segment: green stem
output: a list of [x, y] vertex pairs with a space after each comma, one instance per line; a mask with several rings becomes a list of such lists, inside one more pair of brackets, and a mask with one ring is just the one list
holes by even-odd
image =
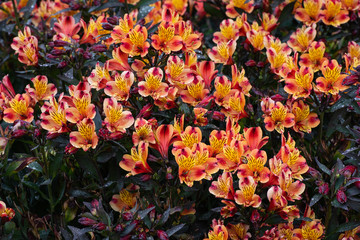
[[327, 204], [327, 208], [325, 218], [325, 229], [328, 229], [329, 224], [331, 219], [332, 213], [331, 199], [329, 199]]
[[19, 19], [19, 14], [17, 10], [17, 7], [15, 3], [15, 0], [12, 0], [13, 7], [14, 9], [16, 24], [18, 28], [19, 31], [21, 28], [20, 22]]

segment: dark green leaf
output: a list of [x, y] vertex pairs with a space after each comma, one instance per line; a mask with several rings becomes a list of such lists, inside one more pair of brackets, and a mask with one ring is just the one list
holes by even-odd
[[122, 7], [124, 4], [118, 1], [109, 1], [109, 2], [102, 4], [98, 6], [94, 6], [90, 8], [89, 8], [88, 12], [91, 13], [91, 12], [103, 10], [109, 8], [118, 7]]
[[155, 210], [155, 206], [152, 207], [138, 212], [138, 215], [141, 220], [142, 219], [146, 217], [154, 208]]
[[311, 199], [310, 203], [310, 207], [311, 207], [317, 203], [323, 196], [324, 195], [318, 194], [314, 195]]
[[337, 226], [336, 232], [340, 233], [343, 232], [351, 230], [359, 226], [360, 224], [360, 222], [349, 222], [347, 223], [341, 224], [338, 228]]
[[34, 162], [30, 163], [27, 167], [33, 170], [40, 172], [44, 171], [43, 170], [42, 166], [38, 163], [37, 162]]
[[[137, 4], [134, 8], [140, 9], [140, 8], [144, 6], [148, 6], [155, 3], [159, 1], [160, 0], [141, 0], [141, 1], [137, 3]], [[142, 18], [137, 18], [140, 19]]]
[[168, 230], [166, 232], [168, 236], [169, 237], [170, 237], [174, 234], [182, 229], [185, 225], [184, 223], [176, 226], [175, 226]]
[[160, 225], [162, 225], [166, 223], [170, 215], [170, 212], [171, 208], [169, 207], [163, 214], [159, 222]]
[[323, 164], [319, 162], [317, 158], [315, 158], [315, 160], [320, 169], [325, 173], [330, 176], [331, 175], [331, 171]]
[[135, 228], [137, 224], [136, 223], [132, 223], [127, 226], [126, 227], [123, 232], [122, 232], [120, 236], [125, 236], [132, 232]]
[[336, 193], [338, 189], [343, 185], [345, 178], [343, 175], [341, 175], [336, 179], [335, 186], [335, 191]]

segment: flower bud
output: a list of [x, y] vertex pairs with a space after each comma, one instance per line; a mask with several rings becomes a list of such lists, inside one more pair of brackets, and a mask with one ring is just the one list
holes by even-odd
[[169, 238], [165, 231], [161, 230], [157, 230], [157, 237], [161, 240], [168, 240]]
[[109, 140], [110, 135], [110, 131], [106, 128], [101, 128], [100, 130], [99, 128], [99, 132], [98, 135], [101, 140]]
[[358, 168], [352, 165], [349, 165], [343, 168], [343, 169], [339, 171], [340, 173], [340, 174], [344, 175], [346, 179], [349, 179], [356, 171], [357, 169]]
[[344, 188], [340, 188], [337, 192], [336, 194], [336, 198], [339, 203], [343, 204], [347, 202], [347, 197], [344, 191]]
[[220, 121], [224, 121], [225, 117], [225, 114], [221, 112], [217, 111], [214, 111], [212, 117], [214, 120]]
[[16, 129], [16, 130], [12, 132], [12, 137], [15, 138], [19, 138], [28, 134], [28, 131], [25, 129]]
[[315, 169], [311, 167], [309, 167], [309, 169], [307, 173], [309, 173], [313, 178], [317, 178], [316, 179], [321, 177], [321, 176], [320, 172]]
[[323, 195], [327, 195], [329, 192], [329, 185], [330, 184], [326, 183], [323, 182], [319, 187], [319, 193]]
[[147, 174], [145, 174], [140, 177], [141, 181], [145, 182], [151, 179], [151, 175]]
[[285, 98], [279, 94], [278, 94], [271, 96], [271, 99], [275, 101], [281, 101], [285, 100]]
[[61, 69], [67, 66], [69, 64], [65, 61], [61, 61], [58, 65], [57, 68]]
[[85, 217], [83, 217], [78, 220], [78, 221], [81, 225], [88, 226], [92, 226], [98, 223], [96, 222], [98, 221]]
[[246, 66], [251, 67], [252, 67], [256, 66], [256, 62], [253, 60], [248, 60], [245, 64]]
[[71, 44], [69, 42], [61, 40], [55, 40], [54, 43], [55, 48], [56, 47], [61, 47], [68, 46]]
[[102, 25], [103, 29], [108, 30], [113, 30], [113, 26], [111, 24], [107, 23], [103, 23]]
[[257, 210], [253, 210], [250, 220], [252, 223], [255, 223], [259, 221], [260, 219], [260, 215], [258, 211]]
[[262, 68], [265, 66], [265, 63], [261, 61], [257, 63], [257, 67]]
[[37, 138], [41, 136], [41, 130], [37, 128], [34, 130], [34, 137]]
[[51, 50], [50, 54], [56, 56], [60, 56], [64, 54], [66, 52], [63, 50], [58, 49], [54, 49], [52, 50]]
[[51, 140], [56, 138], [62, 134], [58, 133], [52, 133], [48, 132], [46, 138], [47, 140]]
[[98, 223], [94, 225], [93, 224], [93, 228], [99, 231], [105, 230], [106, 229], [106, 225], [104, 223], [100, 222], [101, 223]]
[[119, 232], [123, 231], [123, 226], [120, 224], [118, 224], [115, 228], [114, 230], [115, 232]]
[[138, 234], [138, 239], [142, 240], [146, 240], [147, 239], [146, 234], [145, 232], [142, 232]]
[[65, 151], [65, 154], [71, 155], [76, 153], [79, 149], [75, 147], [69, 143], [65, 148], [64, 153]]
[[133, 216], [134, 215], [130, 212], [124, 212], [122, 215], [123, 220], [128, 221], [132, 220]]
[[95, 44], [92, 48], [93, 51], [98, 52], [103, 52], [107, 51], [107, 49], [106, 45], [100, 44], [96, 45]]
[[108, 17], [107, 20], [108, 23], [114, 25], [118, 25], [119, 21], [117, 17], [113, 16], [115, 17]]
[[69, 4], [71, 1], [72, 0], [61, 0], [62, 3]]

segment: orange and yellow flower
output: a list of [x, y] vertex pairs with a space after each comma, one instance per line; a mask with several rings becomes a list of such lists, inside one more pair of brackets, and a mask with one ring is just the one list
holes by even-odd
[[296, 32], [291, 35], [289, 41], [288, 39], [287, 44], [295, 51], [301, 52], [305, 52], [314, 40], [316, 36], [316, 23], [308, 27], [304, 26], [303, 27], [296, 30]]
[[222, 21], [220, 25], [220, 32], [215, 32], [213, 35], [213, 41], [217, 44], [220, 42], [227, 42], [231, 40], [232, 40], [236, 41], [239, 37], [239, 30], [237, 25], [235, 21], [231, 19], [226, 19]]
[[120, 212], [132, 209], [136, 204], [138, 195], [140, 194], [135, 190], [137, 190], [136, 186], [131, 184], [126, 189], [122, 189], [119, 193], [120, 194], [113, 195], [112, 199], [109, 204], [114, 211]]
[[122, 39], [120, 49], [121, 47], [122, 52], [129, 54], [132, 57], [141, 55], [139, 56], [143, 57], [146, 56], [148, 52], [148, 48], [150, 47], [150, 43], [146, 41], [148, 36], [148, 33], [146, 27], [141, 27], [140, 25], [136, 25], [126, 36], [128, 36], [126, 38]]
[[321, 70], [323, 77], [318, 77], [316, 80], [316, 86], [319, 91], [324, 93], [327, 94], [336, 95], [341, 91], [345, 90], [349, 87], [342, 85], [343, 80], [348, 76], [345, 74], [341, 74], [341, 67], [336, 60], [332, 59], [334, 60], [329, 61], [329, 60], [324, 61], [324, 62], [321, 67]]
[[243, 10], [248, 13], [250, 13], [253, 11], [254, 7], [254, 1], [252, 0], [230, 0], [228, 5], [226, 7], [226, 15], [231, 18], [235, 18], [240, 15], [235, 8], [239, 8]]
[[99, 62], [98, 62], [95, 67], [95, 69], [93, 69], [89, 77], [87, 77], [87, 80], [92, 88], [94, 88], [97, 90], [99, 90], [105, 88], [106, 84], [111, 80], [110, 74], [107, 68], [107, 64], [102, 67]]
[[296, 19], [306, 24], [306, 25], [310, 25], [319, 21], [320, 21], [322, 12], [321, 10], [323, 5], [323, 0], [304, 0], [303, 3], [303, 7], [300, 7], [296, 9], [295, 16]]
[[232, 174], [229, 172], [225, 172], [225, 170], [222, 174], [222, 175], [219, 176], [217, 181], [213, 181], [209, 189], [209, 192], [214, 195], [218, 198], [222, 198], [232, 200], [234, 199], [234, 194], [233, 181]]
[[123, 107], [122, 106], [116, 99], [112, 97], [113, 98], [106, 98], [104, 101], [103, 105], [104, 111], [106, 118], [105, 118], [103, 123], [107, 128], [110, 132], [123, 132], [127, 131], [125, 129], [130, 127], [134, 122], [134, 119], [130, 111], [123, 111]]
[[128, 54], [123, 52], [119, 46], [112, 51], [112, 56], [113, 58], [107, 61], [106, 64], [106, 68], [110, 71], [116, 70], [123, 71], [130, 71], [131, 69], [131, 68], [128, 62]]
[[191, 104], [193, 106], [195, 106], [207, 96], [209, 92], [209, 90], [205, 88], [205, 81], [199, 76], [195, 76], [195, 77], [192, 82], [187, 85], [185, 90], [180, 91], [180, 96], [183, 102]]
[[157, 50], [159, 50], [167, 54], [181, 50], [183, 46], [182, 37], [177, 35], [175, 35], [175, 28], [172, 23], [166, 22], [162, 22], [158, 29], [158, 34], [156, 34], [151, 37], [152, 43], [151, 43], [153, 47]]
[[64, 94], [63, 96], [63, 92], [59, 97], [58, 102], [53, 95], [49, 100], [49, 101], [44, 103], [44, 104], [41, 108], [42, 114], [40, 115], [41, 121], [41, 127], [46, 130], [50, 133], [58, 133], [67, 132], [71, 130], [67, 127], [67, 122], [66, 118], [65, 111], [68, 107], [67, 101], [63, 100]]
[[228, 240], [229, 236], [227, 229], [223, 224], [223, 222], [219, 220], [220, 221], [216, 221], [214, 218], [212, 225], [212, 230], [208, 234], [208, 238], [203, 239], [206, 240]]
[[48, 80], [46, 76], [42, 75], [39, 75], [34, 78], [31, 79], [32, 82], [35, 88], [31, 88], [28, 84], [25, 89], [28, 94], [37, 102], [43, 100], [49, 100], [54, 95], [56, 95], [57, 91], [57, 90], [54, 84], [50, 83], [51, 84], [48, 84]]
[[299, 69], [301, 70], [296, 71], [294, 77], [292, 78], [289, 77], [285, 79], [285, 85], [284, 90], [289, 94], [291, 94], [294, 99], [301, 98], [307, 98], [310, 94], [313, 87], [312, 88], [313, 79], [314, 75], [311, 67], [307, 67], [303, 66]]
[[322, 19], [323, 23], [327, 25], [331, 25], [335, 27], [337, 27], [349, 21], [350, 20], [349, 13], [348, 11], [342, 8], [342, 5], [341, 0], [325, 0], [324, 6], [325, 6], [324, 10], [322, 10]]
[[14, 98], [9, 101], [9, 106], [4, 110], [3, 114], [3, 120], [8, 123], [12, 123], [17, 120], [22, 120], [28, 122], [32, 122], [34, 118], [34, 110], [31, 106], [31, 100], [29, 95], [27, 94], [17, 94]]
[[154, 99], [156, 99], [167, 96], [169, 87], [167, 83], [162, 82], [163, 76], [164, 76], [163, 71], [161, 68], [157, 67], [153, 67], [148, 70], [145, 74], [145, 80], [140, 82], [139, 82], [138, 86], [139, 90], [138, 90], [140, 95], [144, 97], [146, 97], [150, 96]]
[[266, 152], [262, 150], [255, 149], [253, 150], [252, 150], [250, 154], [246, 156], [247, 161], [245, 164], [241, 164], [238, 168], [238, 171], [237, 176], [240, 178], [250, 176], [254, 179], [255, 182], [267, 183], [269, 181], [270, 177], [270, 171], [267, 167], [263, 166], [266, 164], [267, 160], [267, 156]]
[[96, 113], [95, 105], [91, 103], [91, 93], [86, 91], [76, 90], [72, 98], [72, 103], [68, 109], [66, 109], [66, 118], [69, 122], [74, 123], [76, 123], [81, 120], [87, 118], [92, 119], [95, 117]]
[[80, 121], [77, 122], [77, 127], [78, 131], [74, 131], [70, 133], [70, 144], [77, 148], [81, 148], [85, 151], [87, 151], [90, 147], [94, 149], [95, 149], [98, 143], [98, 138], [95, 131], [95, 124], [92, 119], [86, 118], [85, 118]]
[[216, 155], [216, 158], [218, 161], [219, 168], [224, 170], [227, 171], [233, 171], [237, 169], [238, 167], [242, 162], [242, 158], [244, 151], [243, 146], [240, 140], [236, 139], [232, 139], [230, 143], [228, 144], [224, 144], [222, 152]]
[[246, 176], [248, 177], [240, 178], [239, 181], [239, 187], [240, 189], [235, 192], [235, 201], [237, 204], [242, 205], [245, 207], [252, 207], [257, 208], [259, 207], [261, 203], [261, 199], [259, 195], [255, 194], [257, 184], [251, 176]]
[[305, 53], [300, 56], [300, 60], [299, 63], [301, 66], [305, 66], [310, 67], [314, 70], [314, 72], [318, 71], [321, 67], [322, 63], [327, 59], [324, 57], [325, 49], [325, 44], [322, 42], [317, 42], [315, 41], [310, 44], [308, 51], [310, 53]]
[[152, 131], [152, 127], [148, 121], [142, 118], [136, 118], [134, 126], [135, 127], [135, 131], [133, 132], [132, 139], [134, 145], [136, 146], [141, 142], [147, 142], [151, 144], [155, 144], [156, 142], [153, 130]]
[[217, 46], [213, 47], [214, 48], [208, 50], [208, 57], [216, 63], [221, 63], [226, 65], [230, 65], [233, 64], [232, 55], [234, 54], [236, 47], [236, 41], [232, 40], [231, 40], [227, 42], [221, 42], [217, 43]]
[[120, 74], [117, 72], [115, 73], [114, 80], [112, 81], [108, 81], [104, 89], [105, 94], [111, 97], [113, 97], [120, 101], [127, 101], [130, 95], [130, 89], [134, 82], [135, 77], [133, 73], [129, 71], [125, 71]]
[[152, 173], [152, 169], [150, 167], [147, 162], [148, 155], [148, 151], [149, 143], [145, 142], [140, 142], [137, 148], [137, 150], [134, 146], [131, 150], [131, 155], [127, 154], [123, 156], [123, 160], [119, 163], [119, 165], [123, 170], [130, 172], [126, 175], [128, 176], [133, 176], [142, 173]]
[[132, 30], [135, 25], [137, 21], [137, 11], [132, 11], [130, 14], [126, 13], [123, 18], [119, 18], [119, 22], [117, 26], [114, 27], [111, 33], [111, 36], [115, 43], [121, 43], [122, 39], [126, 38], [126, 35]]
[[264, 120], [265, 126], [265, 127], [268, 131], [272, 132], [271, 131], [275, 130], [280, 133], [284, 133], [284, 128], [291, 128], [295, 123], [295, 118], [294, 114], [290, 113], [288, 109], [282, 103], [278, 102], [276, 102], [270, 109], [270, 113], [267, 117], [266, 115]]
[[309, 105], [307, 105], [301, 100], [297, 102], [295, 102], [292, 106], [292, 112], [295, 116], [295, 123], [293, 127], [293, 128], [296, 132], [303, 131], [301, 132], [311, 133], [311, 129], [317, 127], [320, 123], [320, 119], [319, 119], [317, 114], [313, 112], [311, 114]]
[[58, 22], [54, 24], [54, 30], [59, 34], [63, 34], [66, 36], [75, 40], [77, 40], [80, 38], [78, 34], [77, 33], [79, 32], [81, 28], [80, 23], [75, 23], [75, 21], [74, 17], [70, 16], [61, 16], [58, 20]]

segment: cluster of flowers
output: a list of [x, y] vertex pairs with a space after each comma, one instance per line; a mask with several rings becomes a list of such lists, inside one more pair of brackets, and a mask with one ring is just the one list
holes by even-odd
[[15, 211], [11, 208], [7, 208], [5, 203], [2, 201], [0, 201], [0, 214], [1, 224], [3, 224], [9, 221], [13, 218], [14, 218], [15, 214]]
[[[87, 151], [98, 146], [99, 141], [118, 140], [131, 131], [133, 147], [130, 154], [124, 155], [119, 167], [129, 172], [128, 176], [140, 174], [151, 175], [153, 171], [147, 162], [150, 148], [159, 152], [163, 159], [169, 159], [169, 148], [178, 166], [178, 175], [180, 182], [192, 187], [195, 181], [211, 180], [213, 175], [222, 171], [217, 180], [213, 181], [209, 191], [226, 205], [220, 210], [223, 218], [233, 217], [240, 208], [254, 207], [252, 221], [256, 224], [261, 216], [257, 209], [265, 202], [260, 196], [260, 192], [265, 192], [269, 203], [267, 208], [261, 208], [261, 215], [266, 215], [265, 211], [278, 214], [288, 222], [280, 224], [265, 233], [261, 239], [321, 239], [324, 227], [309, 207], [303, 215], [313, 221], [302, 221], [300, 226], [294, 228], [293, 221], [301, 216], [298, 207], [289, 203], [300, 199], [305, 189], [302, 176], [309, 168], [291, 136], [285, 137], [285, 128], [292, 128], [295, 132], [308, 133], [321, 123], [316, 112], [312, 112], [315, 103], [323, 96], [329, 97], [331, 105], [340, 98], [339, 92], [349, 88], [343, 83], [346, 75], [337, 61], [325, 55], [326, 41], [315, 41], [320, 20], [327, 25], [338, 26], [350, 20], [349, 11], [356, 11], [360, 5], [358, 1], [322, 0], [304, 0], [303, 5], [294, 5], [295, 18], [306, 25], [293, 32], [286, 44], [270, 33], [277, 27], [278, 16], [263, 12], [260, 22], [248, 22], [246, 13], [239, 14], [235, 8], [240, 8], [251, 14], [254, 8], [254, 1], [236, 0], [225, 1], [228, 19], [222, 21], [219, 32], [214, 33], [213, 41], [216, 45], [207, 52], [211, 61], [199, 61], [195, 51], [200, 48], [203, 38], [202, 34], [194, 30], [191, 22], [181, 19], [188, 5], [187, 1], [165, 1], [162, 5], [159, 0], [145, 18], [138, 21], [138, 11], [134, 10], [120, 18], [102, 14], [86, 23], [82, 18], [78, 23], [71, 14], [59, 16], [54, 26], [54, 36], [49, 44], [50, 52], [39, 48], [37, 39], [28, 26], [14, 38], [12, 46], [20, 62], [29, 66], [37, 66], [39, 62], [54, 59], [60, 61], [59, 67], [65, 67], [75, 61], [73, 54], [77, 54], [86, 59], [91, 58], [91, 51], [98, 53], [112, 51], [112, 57], [102, 63], [98, 62], [90, 74], [77, 84], [68, 86], [68, 94], [61, 92], [43, 75], [36, 76], [21, 95], [15, 93], [8, 76], [4, 77], [1, 83], [0, 108], [2, 120], [10, 124], [18, 120], [31, 123], [35, 119], [37, 124], [47, 131], [49, 139], [69, 132], [68, 154], [81, 149]], [[278, 153], [268, 160], [267, 153], [261, 149], [268, 141], [260, 127], [245, 128], [241, 131], [238, 121], [249, 116], [250, 104], [246, 102], [252, 88], [244, 69], [240, 70], [233, 58], [240, 39], [245, 49], [257, 52], [265, 51], [271, 69], [289, 96], [287, 99], [279, 95], [265, 97], [261, 100], [265, 129], [270, 132], [276, 130], [281, 136], [281, 147]], [[157, 119], [150, 118], [150, 109], [155, 105], [161, 110], [177, 109], [182, 102], [194, 108], [194, 125], [207, 126], [209, 116], [216, 120], [226, 121], [226, 130], [212, 130], [207, 144], [200, 127], [184, 126], [184, 116], [174, 120], [173, 124], [158, 124]], [[251, 237], [249, 226], [242, 223], [224, 225], [222, 221], [214, 220], [208, 239], [247, 239]], [[38, 27], [41, 17], [50, 26], [50, 15], [69, 6], [59, 1], [43, 1], [34, 11], [33, 24]], [[137, 199], [136, 186], [131, 186], [114, 196], [110, 204], [114, 210], [120, 211], [134, 207]], [[354, 42], [348, 42], [348, 53], [344, 55], [347, 73], [358, 67], [360, 58], [360, 46]], [[133, 116], [135, 107], [128, 99], [133, 96], [150, 101], [137, 116]], [[231, 78], [218, 72], [216, 64], [231, 65]], [[250, 59], [245, 64], [250, 67], [265, 65]], [[9, 1], [2, 3], [2, 8], [13, 13]], [[200, 14], [204, 12], [203, 3], [199, 2], [195, 6]], [[96, 104], [92, 94], [95, 90], [101, 98]], [[34, 116], [35, 105], [40, 106], [41, 114]], [[98, 115], [101, 119], [101, 126], [97, 126], [94, 119]], [[24, 7], [26, 1], [20, 1], [18, 8]], [[4, 17], [4, 11], [0, 9], [0, 19]], [[238, 189], [234, 189], [233, 182], [238, 182]], [[89, 44], [94, 46], [84, 51]], [[127, 1], [134, 5], [138, 1]]]

